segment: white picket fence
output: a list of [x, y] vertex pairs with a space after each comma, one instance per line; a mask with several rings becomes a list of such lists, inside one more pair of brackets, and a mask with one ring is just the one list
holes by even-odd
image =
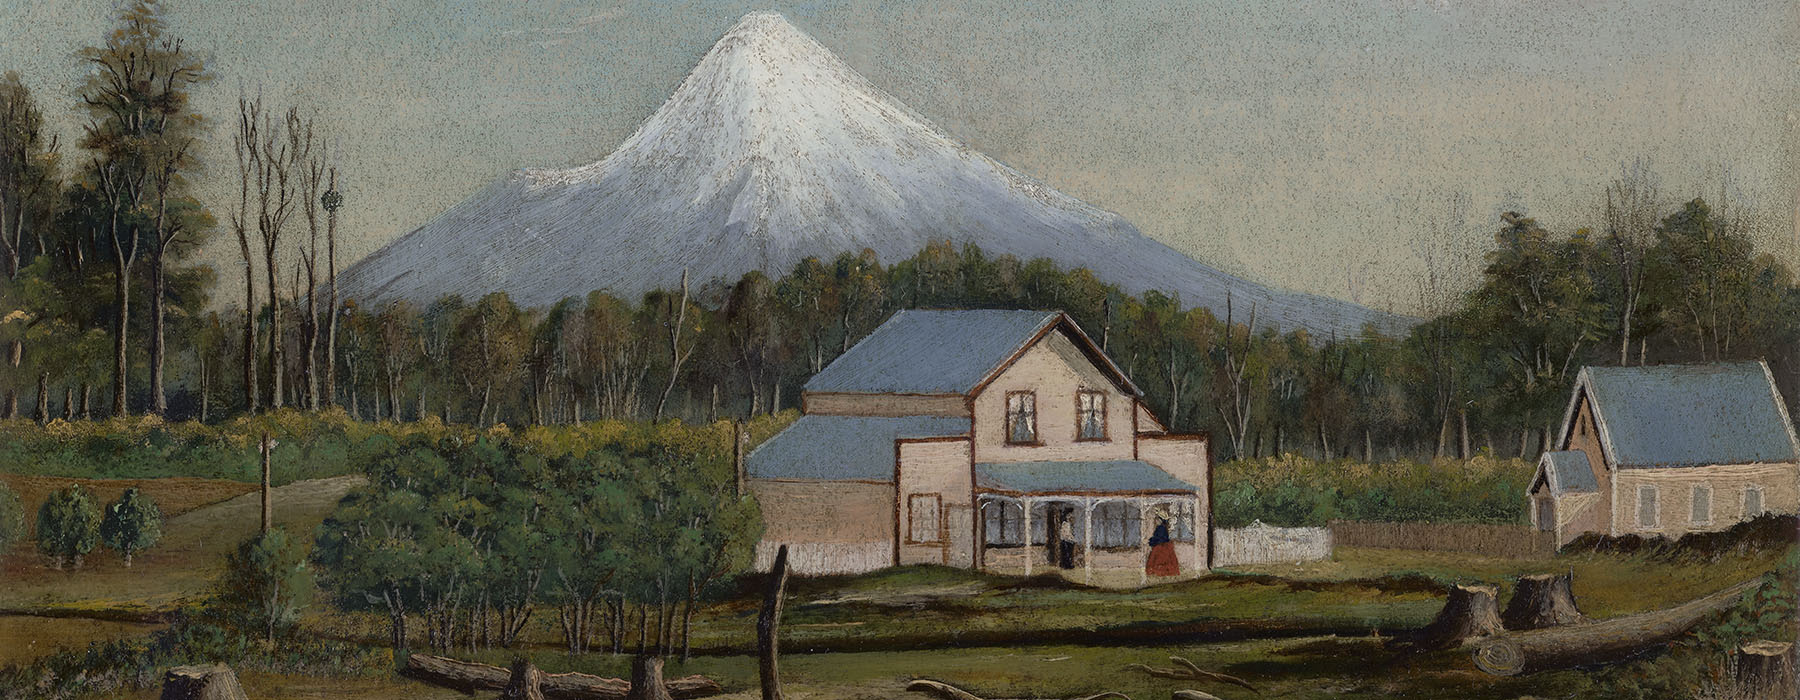
[[1324, 527], [1285, 528], [1267, 525], [1255, 520], [1249, 527], [1233, 529], [1217, 529], [1214, 533], [1214, 566], [1221, 567], [1246, 564], [1296, 562], [1328, 559], [1332, 552], [1331, 529]]
[[[892, 542], [870, 542], [866, 543], [788, 543], [788, 567], [791, 574], [803, 576], [810, 576], [863, 573], [892, 566], [894, 554]], [[761, 541], [756, 546], [755, 569], [761, 573], [772, 569], [781, 542]]]

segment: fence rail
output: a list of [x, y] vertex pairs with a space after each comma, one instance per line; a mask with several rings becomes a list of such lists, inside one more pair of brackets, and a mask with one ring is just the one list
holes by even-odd
[[[891, 542], [870, 542], [866, 543], [788, 543], [789, 570], [793, 575], [814, 576], [864, 573], [892, 566], [894, 556]], [[756, 546], [755, 569], [761, 573], [771, 570], [781, 542], [761, 541]]]
[[1271, 526], [1256, 522], [1246, 528], [1218, 529], [1213, 532], [1214, 548], [1213, 565], [1220, 567], [1248, 564], [1311, 561], [1331, 558], [1333, 543], [1333, 533], [1329, 528], [1319, 527], [1286, 528]]
[[1506, 558], [1536, 558], [1552, 555], [1556, 550], [1555, 533], [1540, 531], [1525, 525], [1455, 523], [1331, 521], [1330, 526], [1333, 540], [1337, 546], [1456, 552]]

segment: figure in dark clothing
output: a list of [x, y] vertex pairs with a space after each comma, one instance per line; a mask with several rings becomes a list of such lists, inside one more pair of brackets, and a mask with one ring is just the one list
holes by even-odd
[[1069, 513], [1065, 512], [1060, 520], [1057, 532], [1057, 539], [1059, 547], [1057, 564], [1064, 569], [1072, 569], [1075, 565], [1075, 545], [1073, 529], [1069, 517]]
[[1146, 573], [1151, 576], [1175, 576], [1180, 574], [1179, 562], [1169, 530], [1169, 524], [1166, 514], [1158, 512], [1154, 531], [1148, 542], [1150, 549], [1146, 563]]

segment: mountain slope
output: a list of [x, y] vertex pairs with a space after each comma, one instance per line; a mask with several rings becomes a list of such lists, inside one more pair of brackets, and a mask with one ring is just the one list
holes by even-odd
[[1081, 202], [959, 144], [869, 82], [775, 13], [748, 14], [713, 46], [663, 106], [609, 156], [594, 164], [566, 170], [523, 169], [488, 186], [422, 227], [350, 267], [340, 279], [346, 296], [367, 303], [403, 298], [422, 303], [450, 293], [472, 298], [500, 289], [523, 305], [543, 305], [600, 288], [629, 299], [653, 288], [674, 286], [685, 267], [694, 280], [735, 279], [755, 268], [779, 277], [804, 258], [873, 249], [885, 263], [911, 257], [933, 239], [975, 243], [991, 254], [1049, 258], [1067, 267], [1082, 266], [1134, 293], [1154, 288], [1178, 292], [1185, 301], [1223, 311], [1229, 293], [1239, 313], [1255, 304], [1260, 324], [1352, 336], [1370, 322], [1389, 332], [1404, 328], [1408, 320], [1337, 300], [1270, 289], [1203, 265], [1143, 235], [1124, 219]]

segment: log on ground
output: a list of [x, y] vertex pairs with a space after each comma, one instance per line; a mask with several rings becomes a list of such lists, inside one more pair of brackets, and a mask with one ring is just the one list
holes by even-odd
[[165, 672], [160, 700], [248, 700], [233, 671], [223, 664], [172, 667]]
[[[495, 666], [423, 654], [410, 654], [402, 673], [406, 676], [444, 687], [467, 692], [504, 689], [512, 674], [509, 670]], [[630, 683], [623, 679], [602, 677], [578, 673], [542, 674], [540, 686], [546, 700], [624, 700], [630, 692]], [[693, 675], [664, 682], [669, 695], [677, 700], [707, 697], [720, 694], [724, 691], [716, 681], [701, 675]]]
[[1576, 625], [1508, 633], [1476, 642], [1472, 657], [1480, 669], [1493, 675], [1508, 675], [1617, 662], [1662, 645], [1685, 633], [1708, 615], [1736, 604], [1743, 594], [1760, 584], [1761, 578], [1738, 584], [1716, 593], [1675, 607]]
[[1506, 630], [1516, 631], [1531, 630], [1584, 622], [1586, 618], [1578, 610], [1572, 592], [1572, 573], [1528, 575], [1521, 577], [1516, 584], [1513, 594], [1500, 619]]

